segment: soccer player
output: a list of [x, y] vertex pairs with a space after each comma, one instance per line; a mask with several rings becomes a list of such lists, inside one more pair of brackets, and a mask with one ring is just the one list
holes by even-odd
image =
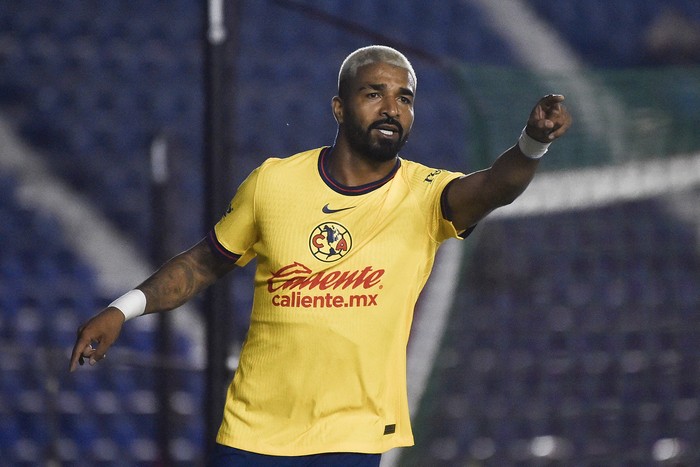
[[515, 200], [533, 179], [539, 160], [551, 142], [566, 132], [572, 122], [561, 95], [547, 95], [535, 105], [517, 142], [486, 169], [468, 175], [426, 167], [398, 156], [412, 129], [417, 81], [412, 65], [400, 52], [385, 46], [369, 46], [350, 53], [340, 68], [337, 96], [331, 102], [338, 129], [334, 144], [280, 159], [268, 159], [243, 181], [222, 218], [202, 241], [173, 258], [132, 291], [126, 293], [80, 327], [69, 365], [72, 372], [85, 359], [95, 365], [117, 338], [125, 320], [144, 314], [174, 309], [230, 271], [257, 258], [251, 321], [238, 366], [228, 392], [211, 466], [378, 466], [381, 454], [394, 447], [413, 445], [406, 392], [406, 350], [415, 302], [428, 277], [439, 245], [449, 237], [463, 238], [490, 212]]

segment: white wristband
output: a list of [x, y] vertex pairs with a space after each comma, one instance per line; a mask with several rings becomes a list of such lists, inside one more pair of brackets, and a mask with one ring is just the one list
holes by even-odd
[[524, 127], [518, 140], [518, 145], [522, 153], [527, 157], [533, 159], [539, 159], [546, 153], [551, 143], [543, 143], [534, 139], [527, 134]]
[[141, 290], [133, 289], [115, 300], [108, 307], [114, 307], [120, 310], [125, 315], [125, 321], [144, 314], [146, 305], [146, 296]]

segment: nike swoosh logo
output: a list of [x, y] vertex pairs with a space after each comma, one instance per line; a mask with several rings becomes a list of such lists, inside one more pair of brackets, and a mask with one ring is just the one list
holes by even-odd
[[331, 209], [328, 204], [327, 204], [323, 206], [322, 211], [323, 213], [330, 214], [339, 212], [351, 209], [352, 209], [356, 206], [347, 207], [338, 209]]

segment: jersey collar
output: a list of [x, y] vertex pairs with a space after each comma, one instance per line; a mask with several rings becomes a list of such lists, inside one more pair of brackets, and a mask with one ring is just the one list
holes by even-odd
[[358, 186], [350, 186], [344, 185], [333, 179], [328, 170], [328, 163], [329, 157], [333, 150], [333, 146], [323, 148], [320, 153], [318, 160], [318, 169], [321, 178], [328, 187], [340, 194], [351, 196], [368, 193], [380, 187], [395, 177], [401, 164], [401, 159], [397, 158], [395, 165], [387, 175], [376, 181], [366, 184]]

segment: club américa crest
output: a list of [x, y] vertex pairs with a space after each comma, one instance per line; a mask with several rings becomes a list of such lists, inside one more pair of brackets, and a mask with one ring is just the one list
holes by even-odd
[[309, 238], [309, 248], [314, 257], [323, 262], [333, 262], [338, 260], [348, 253], [352, 247], [352, 238], [348, 230], [341, 224], [334, 222], [324, 222], [313, 229]]

